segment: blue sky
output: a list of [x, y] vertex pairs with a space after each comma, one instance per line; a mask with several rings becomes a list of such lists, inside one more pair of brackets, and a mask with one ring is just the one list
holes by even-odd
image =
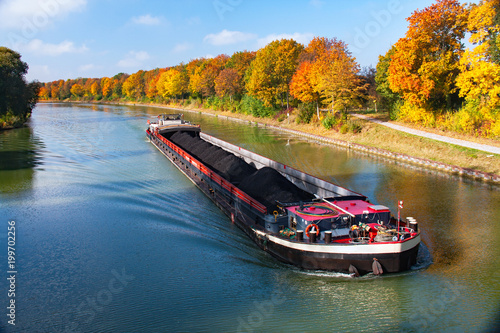
[[406, 19], [414, 11], [431, 5], [435, 1], [427, 0], [338, 1], [316, 0], [287, 1], [281, 0], [205, 0], [159, 1], [119, 0], [0, 0], [0, 45], [9, 47], [21, 53], [22, 59], [31, 66], [26, 79], [45, 82], [61, 79], [112, 76], [120, 72], [133, 73], [141, 69], [147, 70], [159, 67], [173, 66], [200, 57], [208, 57], [245, 50], [257, 50], [273, 40], [281, 38], [292, 38], [306, 45], [315, 36], [341, 39], [346, 42], [361, 66], [376, 66], [379, 54], [385, 54], [392, 44], [405, 34], [407, 27]]

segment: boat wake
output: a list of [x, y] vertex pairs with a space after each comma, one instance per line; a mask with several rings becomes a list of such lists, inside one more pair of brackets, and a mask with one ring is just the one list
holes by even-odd
[[365, 280], [377, 278], [389, 278], [397, 276], [397, 277], [414, 274], [415, 272], [427, 269], [432, 263], [432, 258], [429, 250], [424, 243], [421, 243], [419, 249], [416, 260], [416, 263], [407, 271], [395, 273], [379, 275], [376, 275], [370, 272], [370, 273], [357, 277], [356, 278], [354, 274], [329, 271], [315, 270], [306, 270], [294, 267], [293, 272], [300, 274], [315, 277], [328, 278], [341, 279], [339, 280], [348, 279]]

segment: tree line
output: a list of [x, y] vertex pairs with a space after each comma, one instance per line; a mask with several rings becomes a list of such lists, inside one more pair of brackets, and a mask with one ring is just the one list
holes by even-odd
[[[147, 71], [141, 70], [130, 75], [121, 73], [112, 77], [63, 80], [44, 83], [39, 93], [40, 99], [110, 101], [125, 100], [129, 101], [179, 104], [251, 114], [258, 117], [274, 117], [282, 121], [292, 109], [297, 110], [296, 121], [307, 123], [313, 121], [321, 122], [326, 128], [357, 128], [347, 121], [346, 111], [356, 108], [385, 108], [392, 118], [424, 125], [492, 137], [500, 137], [500, 0], [483, 0], [476, 4], [463, 5], [457, 0], [438, 0], [433, 5], [413, 13], [407, 20], [409, 24], [405, 36], [396, 42], [386, 54], [380, 56], [376, 68], [361, 68], [345, 43], [337, 38], [315, 37], [307, 46], [290, 39], [276, 40], [255, 52], [245, 51], [237, 52], [230, 56], [222, 54], [212, 58], [199, 58], [175, 66]], [[470, 35], [471, 48], [464, 47], [464, 37]], [[333, 112], [323, 113], [322, 108]]]

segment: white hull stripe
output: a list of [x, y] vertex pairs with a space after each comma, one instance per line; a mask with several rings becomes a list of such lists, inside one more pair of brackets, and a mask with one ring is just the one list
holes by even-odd
[[420, 242], [420, 234], [414, 238], [401, 243], [382, 243], [360, 244], [338, 244], [334, 243], [328, 244], [314, 244], [293, 242], [270, 235], [258, 230], [253, 231], [261, 238], [266, 238], [271, 242], [292, 249], [309, 252], [340, 254], [374, 254], [397, 253], [401, 253], [411, 249], [418, 245]]

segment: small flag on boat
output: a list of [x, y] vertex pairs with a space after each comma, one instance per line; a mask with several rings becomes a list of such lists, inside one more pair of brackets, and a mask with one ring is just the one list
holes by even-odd
[[399, 201], [399, 208], [402, 209], [403, 209], [403, 201]]

